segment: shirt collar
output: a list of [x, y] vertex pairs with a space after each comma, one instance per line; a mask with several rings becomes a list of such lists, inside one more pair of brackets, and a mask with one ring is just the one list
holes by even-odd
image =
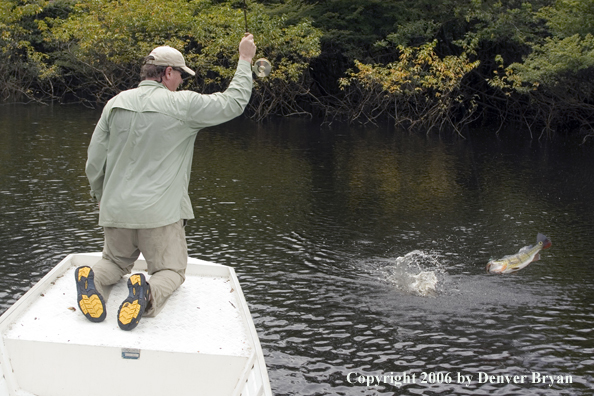
[[140, 87], [145, 86], [153, 86], [157, 87], [166, 88], [163, 84], [157, 81], [153, 80], [144, 80], [140, 82], [138, 86]]

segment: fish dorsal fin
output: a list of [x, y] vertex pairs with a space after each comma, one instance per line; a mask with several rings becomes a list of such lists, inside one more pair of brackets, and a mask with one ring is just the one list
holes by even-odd
[[524, 253], [528, 251], [533, 248], [533, 245], [529, 245], [524, 247], [519, 250], [519, 253]]

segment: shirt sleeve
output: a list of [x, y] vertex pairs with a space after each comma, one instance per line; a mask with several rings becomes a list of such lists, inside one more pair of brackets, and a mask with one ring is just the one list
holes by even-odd
[[196, 94], [192, 96], [188, 106], [187, 115], [187, 121], [192, 128], [199, 129], [220, 124], [228, 121], [242, 114], [250, 99], [252, 90], [252, 71], [249, 62], [243, 60], [239, 60], [235, 74], [228, 88], [223, 92], [211, 94]]
[[107, 158], [107, 154], [109, 143], [109, 134], [108, 117], [111, 107], [109, 102], [103, 111], [99, 121], [96, 126], [91, 139], [88, 149], [88, 156], [85, 169], [87, 177], [89, 181], [91, 189], [91, 195], [97, 202], [101, 201]]

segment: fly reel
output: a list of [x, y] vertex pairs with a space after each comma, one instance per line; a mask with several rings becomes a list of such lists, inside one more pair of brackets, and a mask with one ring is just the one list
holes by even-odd
[[271, 64], [268, 60], [264, 58], [259, 58], [261, 59], [256, 60], [254, 64], [252, 66], [252, 70], [254, 74], [258, 77], [267, 77], [270, 73], [272, 68]]

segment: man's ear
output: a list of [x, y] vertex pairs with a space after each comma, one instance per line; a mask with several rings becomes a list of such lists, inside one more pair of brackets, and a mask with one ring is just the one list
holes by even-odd
[[167, 80], [171, 79], [171, 76], [173, 69], [171, 66], [169, 66], [165, 69], [164, 76]]

